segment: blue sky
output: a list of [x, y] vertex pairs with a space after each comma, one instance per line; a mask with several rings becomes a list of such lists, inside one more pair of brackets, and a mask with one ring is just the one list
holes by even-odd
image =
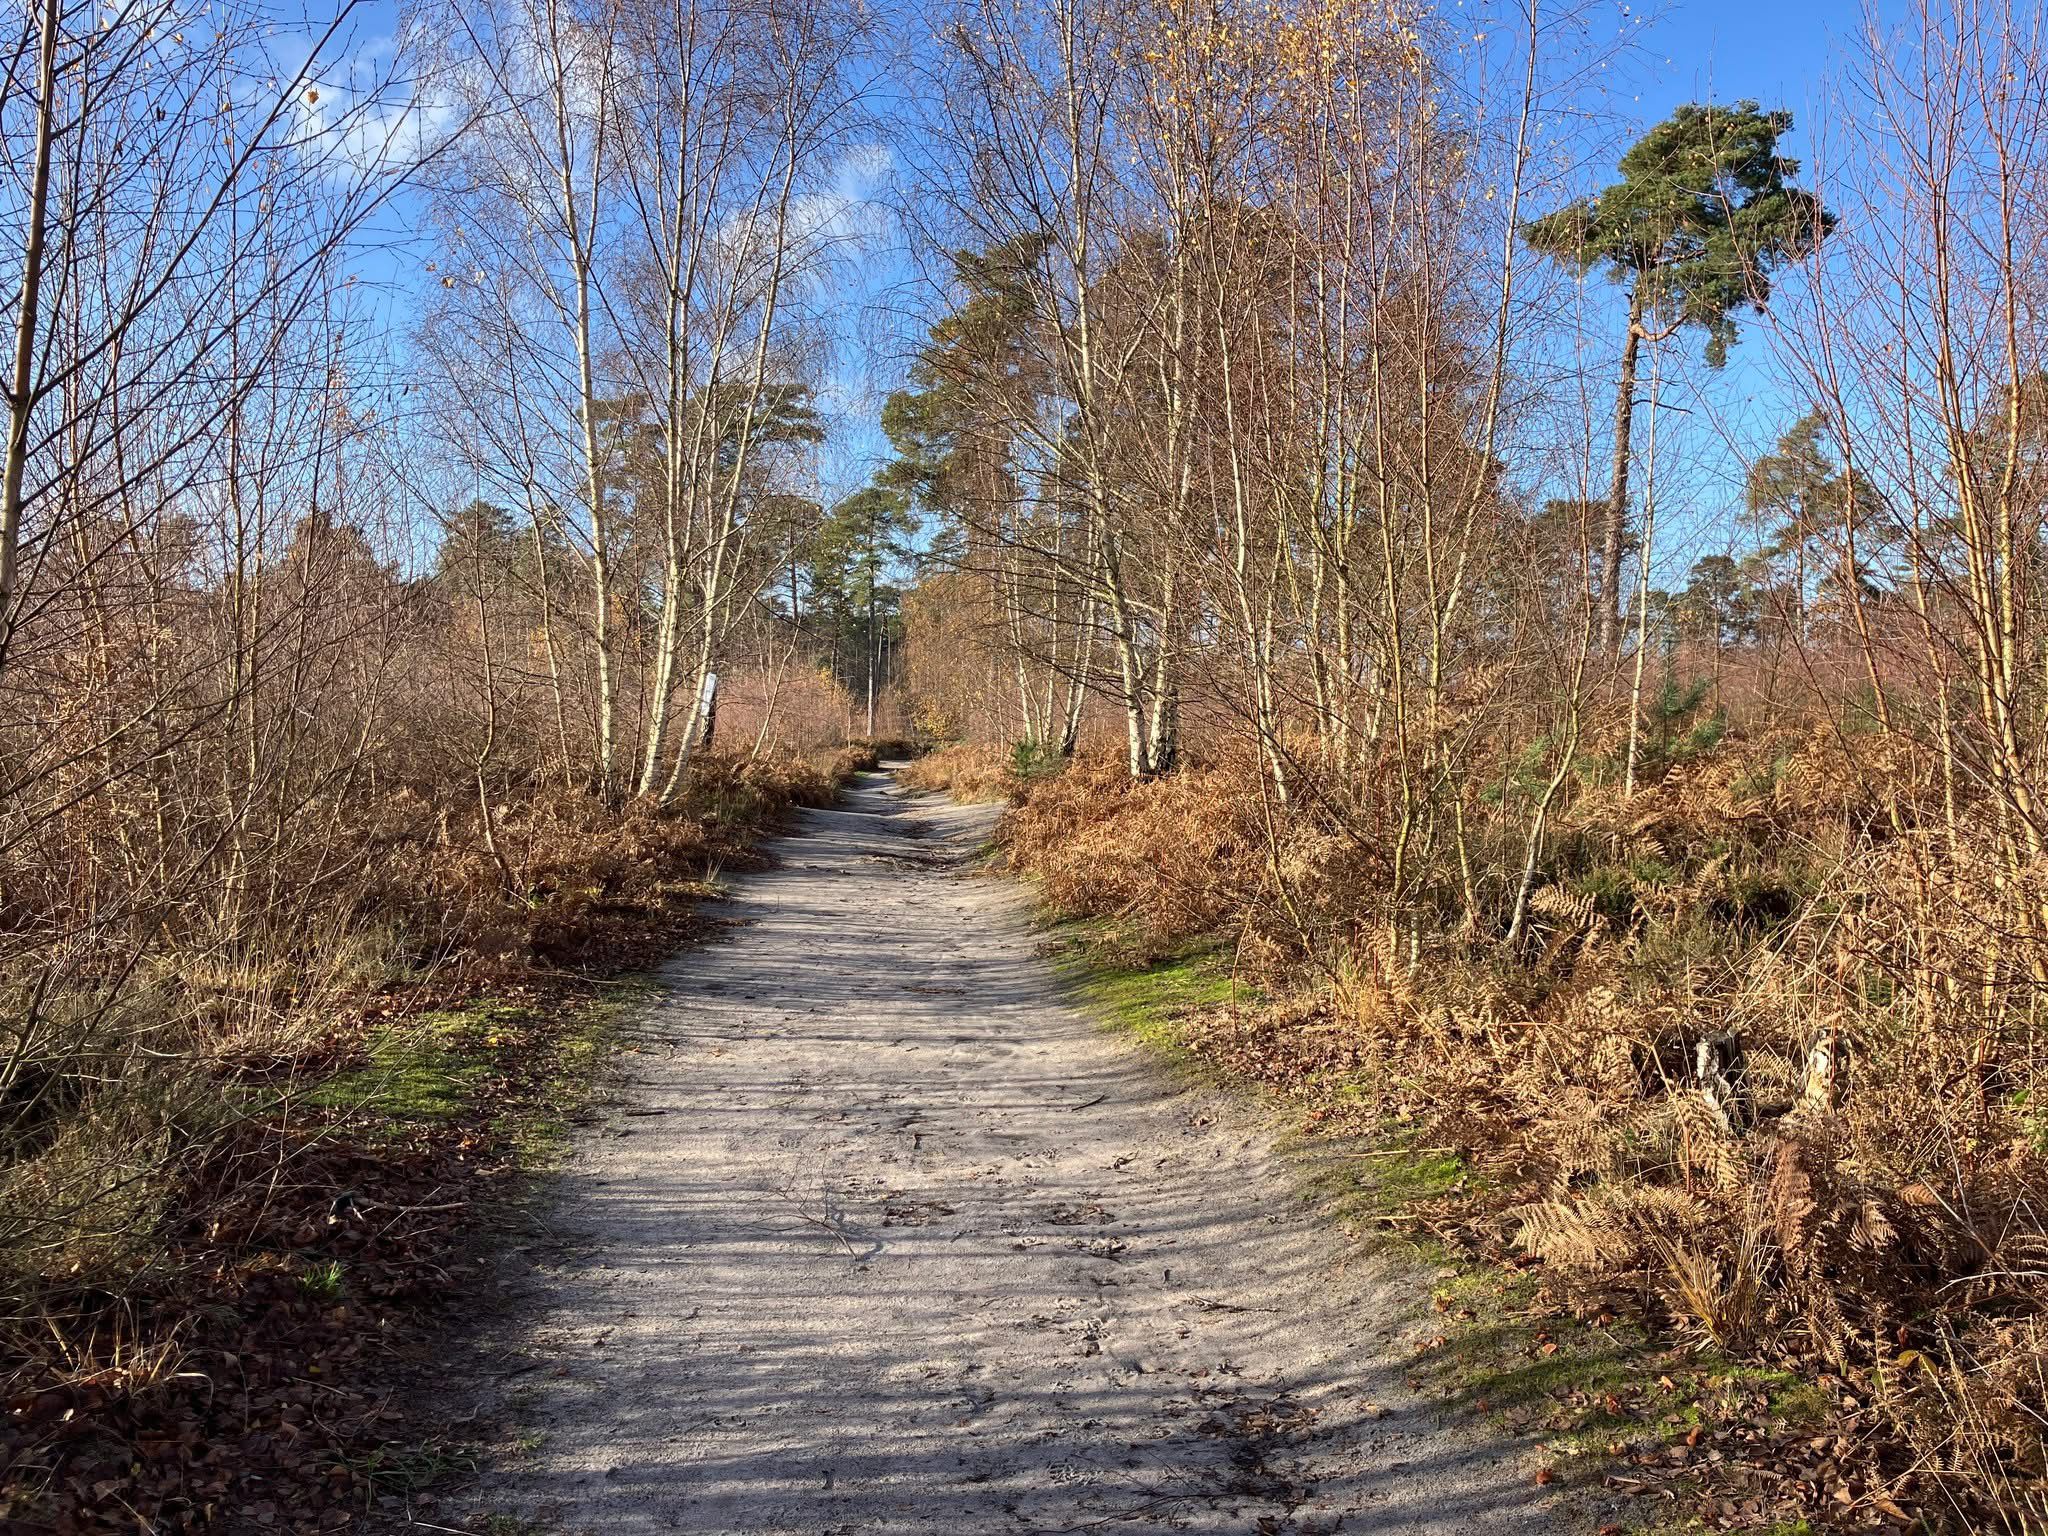
[[[1611, 71], [1602, 102], [1624, 144], [1686, 102], [1755, 99], [1762, 107], [1790, 109], [1796, 122], [1782, 149], [1812, 168], [1816, 136], [1839, 137], [1844, 117], [1830, 103], [1855, 55], [1866, 24], [1863, 0], [1702, 0], [1654, 6], [1599, 0], [1607, 25], [1637, 41], [1634, 56]], [[1684, 335], [1669, 343], [1665, 427], [1666, 454], [1676, 448], [1676, 475], [1667, 473], [1658, 497], [1660, 526], [1653, 583], [1680, 586], [1692, 561], [1706, 554], [1752, 549], [1755, 535], [1738, 516], [1744, 467], [1805, 409], [1805, 403], [1779, 382], [1767, 326], [1738, 316], [1742, 337], [1724, 370], [1713, 374], [1699, 365], [1700, 340]], [[1897, 11], [1895, 0], [1881, 0], [1880, 13]]]
[[[1797, 157], [1810, 154], [1809, 129], [1828, 118], [1826, 95], [1862, 25], [1862, 0], [1692, 0], [1660, 6], [1597, 0], [1584, 15], [1591, 35], [1633, 39], [1632, 54], [1598, 77], [1590, 107], [1610, 121], [1617, 147], [1685, 101], [1751, 99], [1792, 110], [1798, 124], [1786, 148]], [[905, 355], [922, 333], [912, 311], [921, 303], [908, 257], [877, 207], [862, 213], [860, 198], [887, 199], [892, 192], [886, 158], [855, 144], [841, 186], [849, 220], [872, 231], [864, 244], [813, 297], [837, 342], [825, 392], [840, 428], [819, 469], [827, 494], [855, 489], [886, 448], [874, 418], [885, 390], [897, 381]], [[1689, 448], [1689, 485], [1676, 488], [1666, 527], [1674, 536], [1660, 563], [1659, 580], [1668, 584], [1698, 555], [1727, 546], [1743, 458], [1763, 448], [1799, 410], [1771, 378], [1768, 337], [1751, 324], [1723, 374], [1685, 370], [1700, 392], [1693, 403], [1717, 423], [1709, 441]], [[409, 363], [405, 334], [410, 295], [432, 253], [412, 234], [418, 205], [403, 197], [380, 220], [381, 251], [364, 251], [361, 276], [384, 291], [383, 313], [394, 322], [393, 360], [401, 376]], [[397, 24], [393, 0], [369, 0], [354, 13], [353, 36], [371, 51]], [[891, 79], [886, 55], [878, 63], [872, 99], [878, 138], [888, 135], [905, 82]], [[913, 21], [902, 28], [902, 42], [914, 48], [921, 27]], [[1463, 0], [1474, 12], [1497, 9], [1497, 0]], [[1680, 431], [1688, 419], [1675, 413], [1667, 419]], [[916, 0], [904, 0], [898, 15], [908, 17]]]
[[1641, 92], [1640, 114], [1645, 123], [1654, 121], [1679, 103], [1692, 100], [1749, 98], [1792, 109], [1802, 122], [1811, 120], [1822, 78], [1832, 72], [1839, 46], [1861, 34], [1862, 6], [1855, 0], [1696, 0], [1654, 11], [1644, 30], [1646, 46], [1654, 53]]

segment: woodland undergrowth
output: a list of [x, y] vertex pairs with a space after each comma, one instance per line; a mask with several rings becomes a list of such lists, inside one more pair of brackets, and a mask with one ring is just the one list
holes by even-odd
[[[859, 745], [833, 752], [700, 757], [675, 803], [610, 809], [584, 790], [536, 784], [495, 806], [488, 839], [475, 798], [398, 788], [355, 804], [282, 880], [324, 890], [320, 916], [268, 927], [215, 954], [161, 945], [133, 964], [148, 974], [96, 997], [43, 999], [42, 1015], [73, 1023], [38, 1033], [32, 1073], [12, 1079], [0, 1196], [0, 1525], [27, 1530], [333, 1529], [409, 1501], [439, 1471], [434, 1446], [403, 1442], [409, 1415], [391, 1403], [391, 1383], [471, 1290], [478, 1224], [538, 1166], [601, 1072], [616, 978], [647, 971], [708, 922], [699, 907], [726, 871], [758, 866], [757, 842], [798, 806], [826, 804], [876, 753]], [[346, 853], [348, 877], [319, 881], [316, 865]]]
[[[1200, 935], [1226, 941], [1263, 1000], [1213, 1008], [1186, 1026], [1190, 1043], [1230, 1069], [1302, 1100], [1318, 1128], [1449, 1150], [1459, 1172], [1408, 1201], [1399, 1222], [1535, 1277], [1537, 1311], [1636, 1320], [1700, 1356], [1787, 1371], [1827, 1389], [1833, 1419], [1768, 1435], [1741, 1429], [1726, 1453], [1678, 1454], [1717, 1525], [1748, 1525], [1769, 1513], [1855, 1527], [2029, 1530], [2041, 1507], [2048, 1400], [2048, 1131], [2038, 992], [2025, 954], [1992, 930], [2019, 894], [1943, 820], [1937, 766], [1890, 739], [1816, 729], [1703, 740], [1626, 796], [1587, 758], [1586, 783], [1546, 848], [1525, 933], [1506, 943], [1515, 848], [1489, 844], [1485, 795], [1471, 797], [1468, 846], [1494, 926], [1422, 923], [1384, 906], [1386, 842], [1368, 832], [1380, 812], [1301, 760], [1295, 794], [1279, 804], [1253, 759], [1199, 761], [1168, 777], [1134, 784], [1115, 755], [1084, 753], [1062, 772], [1018, 778], [993, 749], [952, 748], [924, 760], [917, 782], [987, 794], [992, 775], [1009, 778], [1005, 846], [1056, 912], [1110, 918], [1162, 955]], [[1644, 1461], [1673, 1472], [1661, 1444]]]

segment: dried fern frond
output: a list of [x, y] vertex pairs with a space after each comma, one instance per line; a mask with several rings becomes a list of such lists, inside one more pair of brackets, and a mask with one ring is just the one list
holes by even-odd
[[1592, 926], [1597, 910], [1595, 898], [1591, 894], [1574, 891], [1560, 884], [1547, 884], [1534, 892], [1529, 899], [1531, 908], [1542, 915], [1555, 919], [1569, 929], [1580, 930]]
[[1601, 1185], [1577, 1199], [1538, 1202], [1515, 1210], [1520, 1246], [1560, 1269], [1606, 1275], [1640, 1268], [1660, 1242], [1690, 1237], [1707, 1228], [1715, 1217], [1711, 1207], [1685, 1192], [1634, 1181]]
[[1744, 1181], [1747, 1169], [1739, 1144], [1725, 1116], [1697, 1090], [1682, 1090], [1663, 1099], [1647, 1127], [1659, 1151], [1681, 1172], [1702, 1174], [1717, 1187], [1732, 1188]]

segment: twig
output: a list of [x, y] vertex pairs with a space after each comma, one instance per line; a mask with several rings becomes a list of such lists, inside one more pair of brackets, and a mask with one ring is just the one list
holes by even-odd
[[1226, 1496], [1226, 1490], [1198, 1490], [1192, 1492], [1162, 1494], [1130, 1509], [1058, 1529], [1054, 1536], [1069, 1536], [1069, 1534], [1099, 1529], [1111, 1525], [1142, 1518], [1171, 1503], [1199, 1499], [1214, 1500]]
[[812, 1216], [798, 1207], [798, 1213], [803, 1220], [831, 1234], [840, 1244], [849, 1258], [858, 1261], [858, 1255], [849, 1242], [840, 1228], [825, 1218]]
[[450, 1527], [419, 1519], [413, 1516], [409, 1510], [406, 1517], [408, 1525], [417, 1528], [446, 1533], [450, 1536], [474, 1536], [474, 1533], [458, 1528]]
[[839, 1243], [850, 1259], [859, 1262], [859, 1256], [852, 1246], [839, 1226], [827, 1217], [814, 1216], [803, 1208], [792, 1190], [784, 1189], [776, 1192], [804, 1222], [831, 1234]]

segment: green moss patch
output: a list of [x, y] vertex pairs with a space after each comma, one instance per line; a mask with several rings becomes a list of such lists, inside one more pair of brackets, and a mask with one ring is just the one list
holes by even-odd
[[306, 1102], [343, 1118], [353, 1132], [374, 1145], [404, 1139], [473, 1117], [484, 1117], [491, 1133], [512, 1143], [524, 1163], [539, 1164], [551, 1157], [592, 1097], [622, 1017], [653, 985], [643, 978], [597, 987], [588, 997], [554, 998], [543, 1006], [486, 997], [459, 1006], [384, 1024], [367, 1038], [359, 1065], [336, 1074], [307, 1093]]
[[1056, 959], [1081, 1001], [1108, 1026], [1182, 1057], [1188, 1050], [1182, 1022], [1198, 1011], [1231, 1000], [1235, 990], [1225, 951], [1213, 942], [1185, 945], [1160, 955], [1140, 947], [1116, 924], [1102, 919], [1077, 919], [1055, 923]]

